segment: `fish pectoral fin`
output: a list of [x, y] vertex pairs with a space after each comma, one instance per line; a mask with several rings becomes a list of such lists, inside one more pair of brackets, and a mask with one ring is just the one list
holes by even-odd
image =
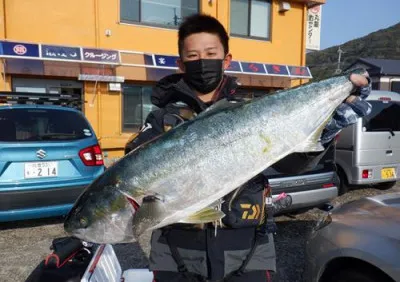
[[313, 152], [321, 152], [325, 150], [326, 149], [322, 146], [321, 142], [317, 141], [314, 144], [312, 141], [308, 141], [308, 140], [301, 145], [303, 146], [298, 146], [295, 151], [296, 153]]
[[211, 207], [208, 207], [195, 213], [186, 218], [179, 221], [180, 223], [195, 224], [206, 223], [216, 221], [221, 219], [226, 215], [221, 211], [217, 210]]
[[147, 196], [143, 198], [143, 202], [139, 209], [136, 211], [135, 215], [135, 219], [137, 220], [143, 218], [149, 219], [152, 218], [157, 218], [161, 216], [165, 213], [166, 209], [166, 207], [164, 203], [157, 196], [151, 195], [152, 196]]
[[325, 150], [320, 141], [322, 134], [323, 131], [327, 123], [328, 123], [332, 116], [329, 116], [320, 126], [320, 127], [315, 130], [305, 141], [298, 146], [296, 147], [295, 152], [301, 153], [304, 152], [321, 152]]

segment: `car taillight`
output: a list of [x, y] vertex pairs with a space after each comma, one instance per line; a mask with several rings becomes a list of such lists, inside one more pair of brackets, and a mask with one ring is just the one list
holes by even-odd
[[365, 169], [367, 170], [363, 170], [362, 173], [362, 178], [365, 179], [372, 178], [372, 170], [370, 169]]
[[87, 166], [99, 166], [104, 165], [103, 157], [102, 155], [102, 151], [99, 145], [96, 145], [82, 149], [79, 153], [79, 155], [83, 163]]
[[327, 188], [334, 187], [334, 184], [333, 183], [329, 183], [327, 184], [323, 184], [323, 188]]

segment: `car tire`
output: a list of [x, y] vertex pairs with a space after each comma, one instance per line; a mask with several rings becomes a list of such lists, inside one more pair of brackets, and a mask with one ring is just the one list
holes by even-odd
[[376, 184], [375, 187], [381, 190], [387, 190], [391, 188], [396, 185], [396, 181], [392, 181], [390, 182], [385, 182]]
[[339, 270], [336, 274], [332, 276], [329, 282], [378, 282], [376, 281], [383, 282], [388, 282], [392, 281], [390, 280], [382, 274], [378, 272], [374, 271], [351, 269], [342, 269], [344, 270]]
[[350, 191], [350, 186], [348, 182], [347, 177], [344, 172], [339, 166], [337, 172], [337, 173], [339, 177], [339, 182], [338, 193], [339, 197], [341, 195], [343, 195]]

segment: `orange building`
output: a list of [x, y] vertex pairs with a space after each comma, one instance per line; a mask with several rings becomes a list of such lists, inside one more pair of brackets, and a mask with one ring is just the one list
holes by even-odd
[[138, 130], [147, 114], [152, 108], [150, 101], [151, 86], [164, 75], [176, 72], [177, 40], [177, 26], [185, 16], [195, 13], [205, 13], [217, 17], [230, 33], [230, 46], [234, 60], [229, 71], [240, 78], [242, 93], [258, 94], [289, 87], [305, 81], [312, 76], [305, 64], [305, 45], [307, 9], [311, 6], [325, 3], [325, 0], [250, 0], [246, 1], [230, 0], [75, 0], [64, 1], [44, 0], [0, 0], [0, 50], [1, 68], [0, 91], [34, 92], [79, 95], [84, 102], [82, 110], [95, 129], [106, 158], [112, 159], [121, 156], [127, 139]]

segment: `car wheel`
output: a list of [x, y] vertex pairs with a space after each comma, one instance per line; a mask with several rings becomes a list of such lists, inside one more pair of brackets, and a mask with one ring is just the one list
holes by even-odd
[[360, 270], [344, 269], [345, 270], [340, 270], [337, 274], [333, 275], [329, 281], [330, 282], [378, 282], [376, 281], [383, 282], [390, 282], [390, 280], [386, 277], [380, 273], [376, 272]]
[[350, 190], [350, 186], [348, 183], [347, 177], [346, 176], [343, 170], [339, 167], [338, 168], [337, 173], [339, 177], [339, 187], [338, 192], [339, 196], [344, 194], [348, 192]]
[[391, 181], [393, 182], [387, 182], [379, 183], [375, 185], [374, 186], [379, 189], [384, 190], [386, 190], [392, 188], [396, 183], [396, 181]]

